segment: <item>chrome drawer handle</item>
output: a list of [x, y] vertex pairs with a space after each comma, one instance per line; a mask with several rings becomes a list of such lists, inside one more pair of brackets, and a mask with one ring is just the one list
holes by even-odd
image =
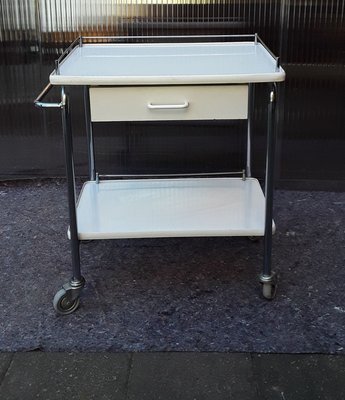
[[179, 104], [152, 104], [151, 102], [147, 104], [147, 107], [150, 109], [184, 109], [189, 107], [189, 102], [187, 101], [183, 102], [185, 103]]

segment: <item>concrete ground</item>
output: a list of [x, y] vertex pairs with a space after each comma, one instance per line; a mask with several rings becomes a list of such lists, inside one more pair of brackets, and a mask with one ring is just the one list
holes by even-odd
[[343, 400], [345, 396], [345, 356], [341, 355], [276, 354], [238, 353], [88, 353], [46, 353], [37, 351], [25, 353], [0, 353], [0, 400], [11, 400], [41, 399], [48, 400], [72, 399], [123, 400], [127, 399], [154, 400], [198, 400], [209, 399], [216, 400], [229, 399], [252, 400]]

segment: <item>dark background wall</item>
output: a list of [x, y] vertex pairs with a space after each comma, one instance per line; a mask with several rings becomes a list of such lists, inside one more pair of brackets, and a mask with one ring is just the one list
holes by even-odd
[[[0, 178], [7, 179], [40, 176], [59, 176], [64, 174], [63, 154], [59, 116], [57, 111], [41, 111], [34, 108], [32, 102], [34, 98], [47, 82], [54, 60], [73, 39], [81, 34], [104, 35], [150, 35], [258, 33], [275, 53], [281, 56], [282, 64], [287, 73], [286, 83], [281, 87], [276, 178], [279, 187], [345, 190], [345, 0], [313, 0], [221, 1], [97, 0], [0, 0]], [[158, 123], [148, 125], [127, 123], [98, 126], [96, 130], [97, 168], [100, 172], [139, 172], [227, 170], [243, 163], [242, 151], [245, 145], [244, 124], [218, 121], [215, 125], [207, 123], [170, 124], [166, 127]], [[256, 98], [253, 167], [255, 176], [262, 177], [264, 169], [265, 105], [260, 99], [265, 93], [258, 87]], [[82, 110], [77, 98], [81, 93], [76, 89], [72, 89], [73, 122], [76, 144], [77, 174], [86, 174], [86, 148]]]

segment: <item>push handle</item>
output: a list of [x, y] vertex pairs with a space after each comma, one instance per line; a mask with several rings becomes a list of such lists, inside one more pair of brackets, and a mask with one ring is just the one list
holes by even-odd
[[150, 102], [148, 103], [147, 107], [150, 109], [185, 109], [189, 107], [189, 102], [187, 101], [183, 102], [185, 103], [179, 104], [154, 104]]
[[50, 83], [48, 83], [44, 89], [42, 91], [37, 97], [34, 101], [35, 106], [41, 108], [61, 108], [65, 105], [64, 102], [64, 97], [63, 99], [60, 103], [52, 102], [44, 102], [42, 101], [44, 98], [50, 91], [53, 87], [54, 86]]

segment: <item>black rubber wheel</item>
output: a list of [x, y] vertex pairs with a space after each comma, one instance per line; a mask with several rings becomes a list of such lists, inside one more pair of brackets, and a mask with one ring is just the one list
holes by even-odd
[[53, 301], [53, 305], [56, 312], [62, 315], [67, 315], [73, 313], [79, 306], [80, 302], [80, 298], [78, 297], [72, 301], [66, 290], [62, 288], [58, 291], [54, 297]]

